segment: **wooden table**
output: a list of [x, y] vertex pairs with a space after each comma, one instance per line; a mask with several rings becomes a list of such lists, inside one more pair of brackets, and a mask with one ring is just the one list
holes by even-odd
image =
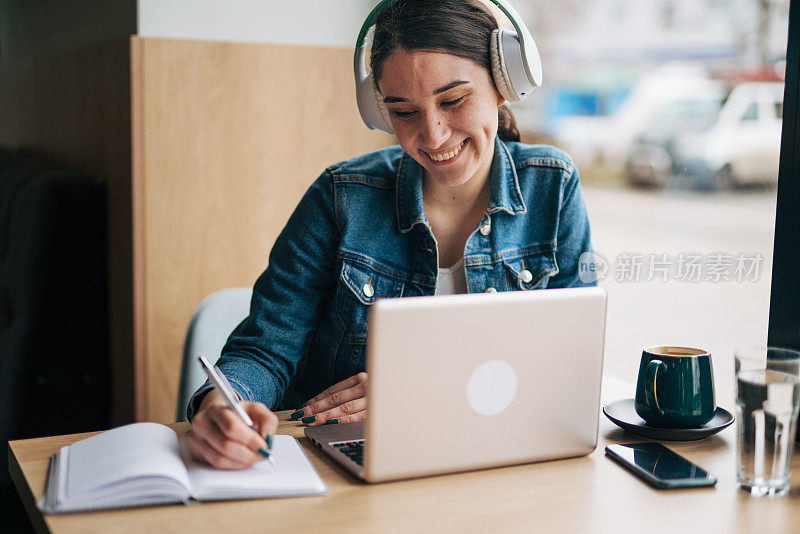
[[[604, 456], [605, 445], [643, 440], [624, 433], [601, 414], [598, 448], [589, 456], [579, 458], [373, 485], [356, 480], [306, 440], [300, 423], [287, 421], [289, 412], [281, 412], [281, 432], [297, 437], [331, 491], [325, 496], [180, 505], [64, 515], [42, 516], [33, 503], [43, 494], [49, 457], [61, 447], [94, 434], [90, 433], [15, 441], [9, 447], [10, 470], [31, 519], [39, 532], [65, 533], [156, 532], [226, 533], [259, 532], [483, 532], [495, 533], [516, 532], [598, 532], [619, 533], [643, 531], [649, 533], [720, 532], [800, 532], [800, 454], [793, 459], [793, 488], [788, 496], [770, 499], [754, 499], [735, 487], [735, 424], [714, 436], [698, 442], [666, 443], [670, 447], [716, 475], [719, 480], [715, 488], [663, 491], [653, 489]], [[603, 404], [633, 394], [633, 385], [609, 377], [603, 380]], [[187, 422], [170, 425], [181, 434], [189, 428]]]

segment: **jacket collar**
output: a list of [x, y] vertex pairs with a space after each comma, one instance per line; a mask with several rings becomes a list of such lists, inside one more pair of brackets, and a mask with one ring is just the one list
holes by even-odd
[[[417, 224], [429, 225], [424, 213], [422, 190], [423, 180], [423, 167], [404, 151], [397, 172], [396, 207], [399, 230], [403, 233], [409, 232]], [[512, 215], [527, 212], [520, 190], [515, 166], [507, 146], [496, 136], [492, 166], [490, 172], [491, 186], [492, 190], [488, 210], [489, 214], [504, 211]]]

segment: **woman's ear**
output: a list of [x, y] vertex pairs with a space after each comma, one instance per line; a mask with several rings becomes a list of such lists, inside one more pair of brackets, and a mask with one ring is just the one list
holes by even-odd
[[497, 105], [498, 108], [505, 104], [506, 102], [505, 98], [500, 94], [499, 90], [498, 90], [495, 85], [494, 90], [496, 95]]

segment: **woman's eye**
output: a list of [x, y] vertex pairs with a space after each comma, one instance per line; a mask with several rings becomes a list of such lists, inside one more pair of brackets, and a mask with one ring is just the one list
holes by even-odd
[[442, 105], [447, 106], [453, 106], [457, 104], [462, 101], [464, 97], [463, 96], [456, 99], [442, 102]]
[[[400, 119], [409, 119], [413, 117], [416, 113], [416, 111], [398, 110], [391, 110], [391, 113], [396, 117]], [[452, 107], [457, 105], [464, 100], [465, 96], [464, 96], [451, 100], [441, 102], [442, 107]]]
[[395, 110], [391, 112], [397, 117], [400, 118], [408, 118], [412, 116], [414, 112], [410, 111], [405, 111]]

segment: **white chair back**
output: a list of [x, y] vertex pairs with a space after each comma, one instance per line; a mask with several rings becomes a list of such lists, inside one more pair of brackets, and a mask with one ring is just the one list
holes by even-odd
[[234, 328], [249, 315], [249, 309], [252, 292], [252, 288], [232, 288], [218, 291], [205, 298], [197, 307], [191, 319], [184, 346], [183, 357], [176, 414], [176, 421], [186, 421], [186, 407], [193, 393], [206, 381], [206, 377], [197, 360], [198, 354], [204, 354], [212, 366], [219, 358], [223, 347]]

